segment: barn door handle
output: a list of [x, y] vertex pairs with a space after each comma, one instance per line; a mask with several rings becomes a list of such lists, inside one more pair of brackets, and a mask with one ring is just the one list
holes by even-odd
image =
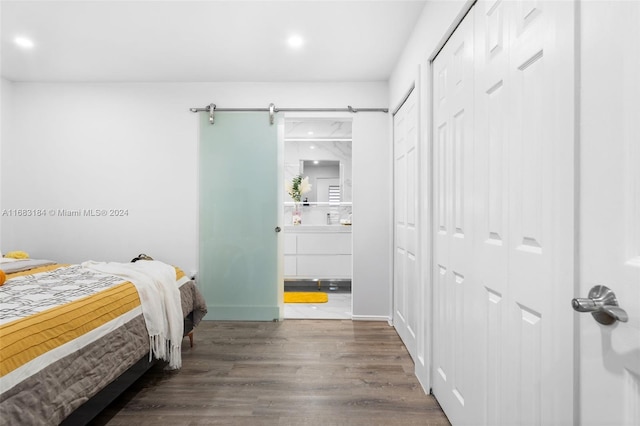
[[628, 322], [628, 314], [619, 306], [614, 292], [607, 287], [600, 285], [596, 285], [590, 291], [587, 298], [576, 298], [572, 299], [572, 306], [575, 311], [580, 312], [590, 312], [596, 321], [605, 325], [611, 325], [617, 321], [624, 322]]

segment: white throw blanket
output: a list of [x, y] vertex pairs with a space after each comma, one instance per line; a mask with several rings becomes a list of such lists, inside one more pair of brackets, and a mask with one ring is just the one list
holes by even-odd
[[89, 261], [82, 263], [82, 267], [98, 272], [119, 277], [132, 283], [136, 288], [140, 297], [142, 310], [150, 338], [150, 355], [169, 362], [169, 368], [176, 369], [181, 367], [181, 344], [183, 336], [184, 327], [179, 289], [176, 283], [176, 272], [174, 267], [158, 261], [151, 261], [141, 260], [134, 263], [101, 262]]

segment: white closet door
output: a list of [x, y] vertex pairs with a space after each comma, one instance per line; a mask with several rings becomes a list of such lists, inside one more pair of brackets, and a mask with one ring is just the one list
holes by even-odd
[[507, 323], [505, 319], [508, 285], [507, 275], [508, 255], [508, 184], [509, 138], [508, 129], [509, 95], [508, 54], [509, 44], [508, 21], [505, 16], [506, 6], [504, 2], [483, 2], [476, 3], [475, 10], [476, 25], [475, 38], [475, 78], [476, 82], [475, 109], [475, 135], [476, 143], [475, 166], [475, 192], [476, 197], [474, 221], [476, 236], [474, 243], [475, 265], [481, 290], [478, 306], [484, 319], [479, 344], [478, 365], [483, 373], [481, 391], [486, 397], [486, 416], [481, 423], [497, 426], [503, 417], [504, 405], [503, 397], [505, 389], [510, 389], [512, 380], [505, 372], [504, 366], [507, 361]]
[[394, 307], [393, 324], [412, 357], [415, 359], [417, 344], [416, 337], [419, 315], [419, 302], [420, 290], [418, 256], [417, 250], [418, 244], [418, 114], [416, 100], [417, 96], [415, 89], [394, 116], [394, 191], [395, 195], [394, 208], [395, 234], [394, 261]]
[[474, 6], [434, 61], [434, 200], [436, 236], [434, 270], [434, 393], [453, 424], [521, 425], [526, 424], [573, 424], [573, 324], [570, 303], [573, 285], [573, 239], [574, 235], [573, 164], [574, 125], [573, 102], [573, 5], [568, 2], [479, 2]]
[[434, 171], [434, 208], [435, 240], [433, 282], [434, 339], [433, 352], [433, 392], [453, 424], [470, 423], [482, 408], [482, 396], [477, 391], [479, 371], [474, 366], [478, 348], [474, 346], [474, 335], [478, 325], [474, 305], [478, 301], [477, 292], [478, 285], [473, 276], [472, 261], [473, 221], [473, 94], [474, 90], [473, 71], [473, 39], [474, 19], [470, 13], [463, 21], [438, 55], [433, 64], [434, 92], [434, 144], [433, 149]]
[[506, 409], [502, 424], [571, 424], [573, 417], [573, 313], [569, 306], [574, 286], [574, 85], [574, 5], [570, 2], [521, 1], [506, 4], [510, 38], [508, 79], [509, 190], [508, 251], [508, 285], [504, 315], [507, 326], [507, 345], [504, 351], [504, 371], [513, 387], [504, 389], [503, 405]]

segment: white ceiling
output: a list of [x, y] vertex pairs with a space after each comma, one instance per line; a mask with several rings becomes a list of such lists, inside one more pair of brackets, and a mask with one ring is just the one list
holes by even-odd
[[[426, 1], [379, 0], [375, 1], [218, 1], [160, 1], [148, 0], [56, 1], [2, 0], [0, 4], [1, 51], [1, 76], [14, 81], [132, 81], [160, 82], [249, 81], [255, 82], [310, 81], [387, 81]], [[306, 42], [300, 50], [292, 50], [285, 41], [291, 34], [299, 34]], [[36, 45], [30, 50], [20, 49], [13, 41], [16, 36], [30, 37]]]

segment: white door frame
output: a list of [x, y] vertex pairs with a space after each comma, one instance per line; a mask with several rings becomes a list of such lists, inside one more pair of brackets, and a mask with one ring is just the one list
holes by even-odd
[[637, 102], [640, 86], [637, 76], [640, 65], [639, 43], [640, 39], [640, 2], [629, 2], [585, 2], [580, 5], [580, 82], [579, 169], [577, 174], [578, 192], [581, 205], [578, 224], [581, 235], [578, 251], [579, 282], [574, 297], [585, 298], [594, 285], [605, 285], [615, 293], [619, 307], [627, 311], [628, 321], [606, 325], [598, 323], [589, 313], [575, 313], [578, 344], [575, 349], [577, 366], [580, 372], [577, 382], [578, 390], [577, 423], [587, 426], [606, 425], [640, 425], [640, 143], [638, 139], [640, 108]]
[[[347, 119], [351, 121], [352, 127], [354, 118], [351, 113], [341, 112], [287, 112], [282, 115], [283, 129], [283, 133], [285, 130], [285, 125], [286, 119], [294, 118], [314, 120], [329, 119], [334, 119], [343, 120]], [[353, 312], [353, 305], [354, 297], [357, 297], [357, 292], [353, 292], [353, 261], [355, 254], [353, 251], [353, 233], [352, 235], [352, 249], [351, 264], [350, 268], [352, 272], [352, 281], [351, 304], [350, 311]], [[353, 165], [353, 149], [352, 151], [352, 167]], [[283, 135], [283, 150], [284, 148], [284, 133]], [[284, 151], [282, 162], [284, 165]], [[282, 263], [284, 266], [284, 254]], [[352, 144], [353, 142], [353, 134], [352, 136]], [[279, 180], [283, 181], [284, 178]]]

